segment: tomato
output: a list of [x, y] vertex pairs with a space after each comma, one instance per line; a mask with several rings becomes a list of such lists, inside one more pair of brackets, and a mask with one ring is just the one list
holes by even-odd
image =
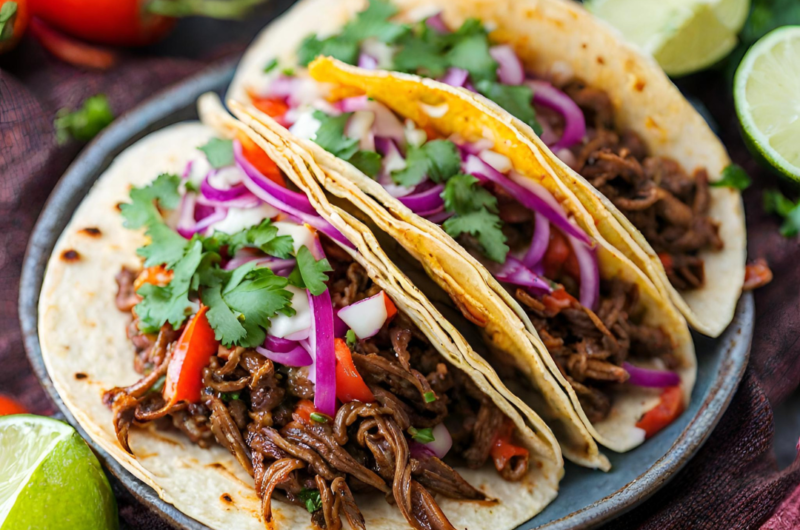
[[194, 402], [199, 401], [202, 388], [202, 371], [209, 363], [211, 356], [217, 352], [219, 344], [206, 316], [208, 306], [201, 306], [200, 310], [192, 318], [182, 333], [174, 350], [173, 356], [168, 367], [163, 393], [165, 398], [171, 405], [181, 401]]
[[772, 281], [773, 277], [773, 274], [767, 263], [764, 259], [759, 259], [752, 263], [746, 265], [746, 271], [743, 289], [746, 291], [762, 287]]
[[167, 270], [163, 264], [159, 266], [149, 267], [142, 270], [134, 281], [134, 291], [138, 291], [141, 286], [145, 284], [151, 284], [164, 287], [169, 284], [173, 276], [173, 270]]
[[27, 409], [14, 399], [8, 396], [0, 395], [0, 416], [18, 414], [22, 414], [29, 413]]
[[636, 427], [644, 430], [646, 439], [650, 438], [665, 427], [672, 423], [684, 410], [683, 393], [679, 386], [667, 387], [662, 393], [658, 404], [652, 409], [646, 412], [640, 420], [636, 423]]
[[316, 409], [312, 401], [305, 399], [303, 399], [298, 402], [294, 411], [294, 414], [296, 414], [309, 423], [311, 420], [310, 415], [316, 412]]
[[244, 133], [240, 133], [236, 135], [242, 147], [242, 152], [245, 158], [263, 175], [270, 180], [283, 187], [287, 187], [284, 178], [280, 170], [274, 161], [268, 156], [266, 152]]
[[551, 227], [550, 236], [548, 247], [543, 258], [544, 272], [546, 277], [551, 278], [557, 278], [562, 268], [569, 258], [572, 253], [569, 243], [562, 233], [553, 227]]
[[31, 21], [30, 32], [46, 50], [59, 59], [74, 66], [102, 70], [112, 67], [117, 62], [117, 56], [113, 52], [90, 45], [66, 35], [52, 28], [41, 20], [35, 18]]
[[289, 109], [288, 104], [283, 99], [274, 97], [260, 97], [253, 93], [249, 93], [253, 106], [257, 108], [258, 110], [280, 122]]
[[387, 296], [385, 292], [382, 292], [384, 299], [385, 306], [387, 315], [387, 321], [393, 318], [397, 313], [397, 309], [395, 305], [391, 299]]
[[506, 421], [498, 430], [490, 452], [497, 470], [501, 471], [506, 467], [513, 457], [520, 456], [528, 458], [529, 452], [526, 448], [516, 445], [511, 441], [513, 425], [510, 421]]
[[12, 49], [16, 46], [24, 33], [30, 21], [30, 13], [28, 4], [28, 0], [0, 0], [0, 13], [14, 11], [5, 23], [0, 34], [0, 54]]
[[32, 13], [54, 27], [72, 36], [91, 42], [108, 45], [121, 46], [140, 46], [154, 43], [166, 35], [174, 26], [175, 18], [152, 13], [146, 8], [150, 2], [146, 0], [30, 0]]
[[568, 293], [567, 294], [566, 290], [562, 287], [549, 294], [545, 294], [542, 299], [542, 301], [549, 312], [556, 314], [560, 312], [560, 310], [565, 309], [577, 303], [577, 300]]
[[374, 396], [362, 378], [354, 365], [351, 352], [345, 341], [340, 338], [336, 338], [334, 342], [336, 359], [336, 396], [343, 403], [348, 403], [352, 401], [369, 402], [374, 402]]

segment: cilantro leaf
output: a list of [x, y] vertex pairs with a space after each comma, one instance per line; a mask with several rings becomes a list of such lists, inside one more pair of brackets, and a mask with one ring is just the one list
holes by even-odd
[[435, 439], [431, 428], [422, 428], [418, 429], [412, 426], [408, 428], [407, 432], [411, 435], [414, 440], [420, 443], [429, 443], [434, 441]]
[[514, 86], [502, 84], [486, 80], [483, 80], [476, 83], [476, 87], [480, 93], [496, 103], [511, 114], [531, 127], [538, 136], [542, 133], [542, 128], [536, 118], [536, 113], [532, 104], [533, 96], [533, 92], [530, 87], [523, 85]]
[[321, 493], [317, 490], [302, 488], [298, 496], [299, 499], [303, 501], [308, 512], [313, 513], [322, 509]]
[[144, 267], [163, 265], [170, 269], [181, 259], [188, 244], [187, 240], [162, 222], [155, 222], [150, 225], [146, 233], [151, 241], [148, 245], [141, 247], [137, 250], [137, 254], [145, 258]]
[[267, 268], [256, 268], [249, 272], [241, 283], [224, 293], [222, 297], [230, 309], [241, 314], [240, 321], [247, 332], [245, 337], [235, 342], [237, 345], [250, 348], [258, 346], [264, 342], [271, 318], [275, 316], [278, 312], [287, 313], [293, 312], [290, 304], [292, 293], [284, 289], [288, 284], [287, 279], [277, 275]]
[[[63, 144], [71, 137], [80, 141], [89, 141], [114, 120], [114, 116], [106, 96], [101, 93], [85, 100], [81, 108], [74, 111], [64, 108], [59, 110], [54, 121], [58, 143]], [[0, 11], [0, 23], [3, 15]], [[4, 3], [3, 10], [8, 5]]]
[[503, 263], [509, 250], [506, 244], [506, 238], [502, 231], [502, 222], [496, 214], [490, 212], [483, 206], [481, 209], [464, 215], [458, 215], [446, 220], [443, 225], [444, 230], [450, 235], [455, 238], [463, 233], [467, 233], [475, 237], [481, 246], [486, 257], [496, 262]]
[[371, 177], [375, 177], [380, 172], [381, 168], [382, 156], [375, 151], [359, 150], [350, 157], [349, 162], [363, 173]]
[[297, 265], [289, 277], [289, 282], [297, 287], [308, 289], [314, 296], [319, 295], [327, 289], [325, 282], [329, 279], [326, 273], [333, 270], [326, 257], [316, 261], [307, 247], [303, 246], [297, 253]]
[[397, 13], [397, 8], [389, 2], [382, 0], [370, 0], [368, 7], [360, 13], [344, 27], [339, 37], [358, 42], [374, 36], [384, 43], [391, 43], [395, 41], [409, 30], [408, 26], [391, 22], [387, 20]]
[[[473, 82], [488, 81], [492, 82], [496, 80], [498, 64], [489, 53], [488, 36], [482, 28], [480, 32], [469, 30], [468, 36], [458, 41], [447, 54], [447, 58], [451, 66], [461, 68], [468, 71]], [[455, 32], [454, 37], [460, 37], [459, 32]], [[467, 26], [466, 22], [459, 31]]]
[[415, 37], [411, 37], [402, 42], [402, 46], [393, 57], [393, 69], [399, 71], [417, 74], [435, 78], [443, 75], [450, 64], [447, 57], [442, 54], [442, 48], [436, 44]]
[[427, 174], [435, 182], [444, 182], [460, 170], [461, 160], [457, 148], [454, 143], [448, 140], [432, 140], [419, 147], [410, 146], [406, 158], [406, 168], [392, 172], [392, 177], [395, 183], [409, 187], [419, 184]]
[[784, 221], [780, 228], [781, 235], [788, 238], [797, 236], [800, 232], [800, 200], [796, 203], [787, 198], [778, 190], [773, 189], [764, 191], [763, 198], [764, 207], [767, 213], [772, 213], [782, 217]]
[[722, 178], [718, 181], [709, 183], [711, 187], [728, 187], [740, 190], [745, 190], [751, 185], [752, 181], [746, 171], [740, 166], [736, 164], [730, 164], [722, 170]]
[[497, 198], [478, 184], [479, 180], [472, 175], [458, 174], [449, 179], [442, 194], [446, 210], [461, 215], [478, 210], [482, 207], [486, 207], [489, 212], [497, 212]]
[[350, 64], [356, 64], [359, 53], [359, 42], [337, 36], [332, 36], [321, 40], [315, 35], [310, 35], [303, 40], [298, 50], [298, 63], [302, 66], [307, 66], [318, 56], [331, 56], [343, 62]]
[[348, 120], [352, 113], [344, 113], [338, 116], [330, 116], [318, 110], [313, 113], [313, 117], [320, 122], [320, 126], [313, 141], [321, 147], [338, 157], [348, 161], [358, 150], [358, 140], [353, 138], [349, 138], [345, 136], [344, 131]]
[[423, 181], [429, 166], [429, 161], [425, 150], [421, 147], [416, 147], [409, 145], [406, 157], [406, 167], [402, 169], [396, 170], [391, 173], [392, 180], [397, 184], [402, 186], [411, 187], [415, 186]]
[[178, 206], [181, 199], [178, 189], [181, 179], [175, 174], [160, 174], [152, 183], [145, 187], [139, 188], [134, 187], [130, 193], [132, 203], [125, 203], [120, 206], [125, 228], [139, 228], [161, 220], [161, 216], [154, 202], [165, 209], [173, 209]]
[[11, 1], [3, 4], [0, 8], [0, 42], [13, 38], [14, 27], [16, 20], [16, 14], [18, 10], [17, 2]]
[[272, 58], [265, 66], [263, 70], [264, 73], [268, 73], [275, 69], [278, 65], [278, 61], [276, 58]]
[[202, 296], [203, 302], [209, 309], [206, 314], [209, 324], [215, 332], [215, 338], [224, 344], [234, 344], [239, 342], [246, 337], [247, 332], [229, 306], [227, 305], [222, 297], [220, 284], [213, 286], [204, 288]]
[[209, 142], [202, 146], [198, 147], [199, 150], [205, 153], [210, 165], [214, 168], [220, 168], [232, 165], [234, 164], [234, 159], [233, 144], [232, 140], [225, 140], [217, 138], [212, 138]]
[[218, 247], [228, 245], [228, 252], [231, 256], [244, 247], [252, 247], [257, 248], [269, 255], [283, 259], [289, 258], [293, 250], [293, 237], [286, 235], [278, 236], [278, 230], [269, 219], [264, 219], [259, 225], [251, 227], [229, 236], [227, 234], [219, 233], [214, 234]]

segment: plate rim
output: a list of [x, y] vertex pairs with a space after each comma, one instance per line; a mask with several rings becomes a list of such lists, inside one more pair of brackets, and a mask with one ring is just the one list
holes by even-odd
[[[238, 58], [216, 64], [149, 98], [120, 117], [90, 143], [66, 170], [49, 196], [31, 233], [23, 263], [19, 295], [19, 315], [27, 357], [40, 383], [67, 421], [78, 430], [106, 467], [134, 497], [175, 528], [194, 530], [211, 530], [157, 496], [154, 490], [139, 480], [97, 445], [80, 426], [55, 389], [43, 361], [38, 336], [38, 300], [48, 258], [65, 225], [79, 202], [99, 175], [98, 167], [129, 145], [132, 140], [158, 128], [160, 123], [191, 105], [200, 94], [209, 91], [224, 91], [232, 78]], [[739, 301], [734, 319], [741, 326], [736, 330], [737, 336], [746, 335], [747, 341], [732, 340], [721, 359], [721, 366], [699, 409], [665, 454], [640, 475], [613, 493], [559, 519], [537, 526], [537, 530], [559, 530], [596, 527], [625, 513], [646, 500], [673, 478], [704, 444], [728, 407], [747, 366], [754, 327], [754, 304], [752, 292], [746, 292]], [[519, 528], [528, 528], [526, 522]]]

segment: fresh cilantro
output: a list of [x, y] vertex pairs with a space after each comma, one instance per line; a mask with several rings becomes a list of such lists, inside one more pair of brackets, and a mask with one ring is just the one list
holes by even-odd
[[221, 246], [228, 245], [228, 254], [232, 255], [242, 248], [246, 247], [257, 248], [269, 255], [283, 259], [288, 258], [293, 250], [293, 237], [286, 235], [278, 236], [278, 230], [269, 219], [265, 219], [259, 225], [248, 228], [238, 233], [229, 236], [222, 233], [215, 233], [214, 237], [217, 245]]
[[418, 429], [412, 426], [408, 428], [407, 432], [409, 433], [414, 440], [420, 443], [429, 443], [435, 441], [435, 438], [432, 432], [432, 428], [424, 428]]
[[307, 247], [303, 246], [297, 253], [297, 265], [289, 277], [289, 282], [293, 285], [300, 288], [308, 289], [312, 295], [320, 295], [327, 289], [326, 282], [329, 278], [325, 273], [333, 270], [326, 257], [316, 261]]
[[442, 47], [438, 45], [416, 37], [410, 36], [409, 38], [401, 42], [402, 46], [396, 53], [393, 58], [393, 69], [399, 71], [413, 73], [435, 78], [442, 76], [445, 72], [450, 64], [446, 56], [442, 54]]
[[[101, 93], [85, 100], [81, 108], [74, 111], [64, 108], [59, 110], [54, 121], [58, 143], [63, 144], [71, 137], [80, 141], [89, 141], [114, 120], [114, 116], [106, 96]], [[0, 10], [0, 20], [3, 14]]]
[[357, 337], [355, 333], [352, 329], [348, 329], [345, 336], [345, 339], [348, 346], [351, 350], [354, 348], [357, 342]]
[[447, 58], [451, 66], [464, 69], [470, 73], [470, 77], [473, 82], [479, 82], [483, 81], [494, 82], [497, 77], [497, 73], [498, 63], [493, 59], [489, 53], [489, 46], [488, 37], [484, 32], [479, 33], [474, 33], [456, 43], [448, 53]]
[[307, 66], [318, 56], [330, 56], [343, 62], [350, 64], [356, 64], [359, 53], [359, 43], [337, 36], [332, 36], [325, 39], [321, 40], [315, 35], [311, 35], [303, 40], [298, 50], [298, 61], [301, 66]]
[[202, 146], [198, 147], [199, 150], [205, 153], [209, 163], [213, 168], [221, 168], [234, 164], [234, 159], [233, 144], [232, 140], [227, 140], [216, 138], [212, 138], [209, 142]]
[[764, 207], [767, 212], [775, 214], [783, 218], [783, 222], [780, 228], [781, 235], [788, 238], [797, 236], [800, 231], [800, 201], [794, 202], [787, 198], [778, 190], [773, 189], [764, 191], [763, 198]]
[[533, 99], [533, 92], [530, 87], [523, 85], [514, 86], [510, 85], [505, 85], [487, 80], [483, 80], [476, 83], [476, 87], [480, 93], [496, 103], [511, 114], [531, 127], [538, 136], [542, 133], [542, 128], [536, 118], [536, 113], [532, 103]]
[[286, 67], [281, 70], [282, 74], [287, 77], [292, 77], [295, 75], [295, 71], [293, 67]]
[[173, 174], [161, 174], [148, 186], [141, 188], [133, 188], [130, 193], [131, 203], [125, 203], [120, 206], [125, 228], [140, 228], [153, 222], [162, 220], [157, 205], [165, 209], [175, 209], [182, 199], [178, 190], [181, 178]]
[[441, 196], [442, 196], [446, 210], [461, 215], [478, 210], [484, 207], [491, 212], [497, 212], [497, 199], [488, 191], [479, 185], [479, 180], [472, 175], [458, 174], [449, 179]]
[[406, 158], [406, 168], [392, 172], [392, 178], [397, 184], [409, 187], [417, 185], [424, 180], [425, 174], [435, 182], [444, 182], [459, 171], [461, 162], [458, 150], [454, 143], [448, 140], [432, 140], [419, 147], [410, 146]]
[[0, 42], [8, 40], [13, 37], [14, 27], [16, 20], [16, 14], [18, 10], [18, 4], [12, 1], [4, 3], [0, 9]]
[[437, 400], [435, 393], [431, 391], [424, 393], [423, 397], [426, 403], [431, 403]]
[[370, 177], [375, 177], [380, 172], [382, 165], [382, 156], [378, 153], [374, 151], [359, 150], [350, 157], [349, 162], [363, 173]]
[[299, 499], [304, 502], [306, 508], [309, 513], [313, 513], [321, 509], [322, 509], [322, 504], [320, 492], [317, 490], [302, 488], [298, 496]]
[[319, 110], [314, 112], [313, 117], [321, 123], [316, 133], [314, 140], [318, 145], [341, 159], [348, 160], [358, 151], [358, 140], [353, 138], [346, 137], [344, 133], [346, 125], [352, 113], [344, 113], [337, 116], [330, 116]]
[[150, 388], [147, 392], [156, 393], [162, 393], [166, 378], [166, 375], [161, 375], [157, 380]]
[[240, 399], [240, 392], [233, 392], [229, 393], [222, 393], [221, 396], [222, 400], [226, 402], [235, 401]]
[[263, 70], [264, 73], [268, 73], [275, 69], [276, 68], [278, 64], [278, 60], [276, 58], [272, 58], [265, 66]]
[[746, 171], [740, 166], [736, 164], [731, 164], [724, 168], [720, 181], [710, 183], [710, 186], [715, 187], [728, 187], [740, 190], [745, 190], [751, 185], [752, 181]]
[[372, 37], [386, 43], [392, 43], [410, 30], [407, 25], [395, 23], [388, 20], [397, 13], [397, 8], [389, 2], [384, 0], [370, 0], [369, 5], [365, 10], [361, 12], [343, 28], [340, 38], [346, 39], [350, 41], [359, 42]]
[[150, 243], [137, 249], [137, 254], [145, 258], [144, 267], [150, 267], [164, 264], [169, 270], [183, 257], [188, 241], [180, 235], [161, 222], [153, 222], [149, 227], [146, 234], [150, 239]]
[[486, 257], [502, 264], [505, 260], [509, 249], [506, 243], [506, 238], [502, 231], [502, 222], [496, 213], [489, 212], [484, 206], [478, 210], [465, 214], [457, 215], [446, 220], [443, 225], [444, 230], [451, 236], [455, 238], [463, 233], [467, 233], [475, 237], [481, 246]]
[[310, 414], [310, 419], [315, 422], [320, 423], [328, 423], [329, 419], [330, 418], [326, 415], [318, 412], [314, 412]]

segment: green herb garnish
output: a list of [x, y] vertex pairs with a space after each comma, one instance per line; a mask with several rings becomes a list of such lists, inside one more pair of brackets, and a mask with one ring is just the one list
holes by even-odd
[[728, 187], [740, 190], [745, 190], [751, 185], [752, 181], [746, 171], [740, 166], [736, 164], [729, 164], [722, 172], [721, 179], [715, 182], [711, 182], [709, 186], [716, 187]]
[[310, 419], [315, 422], [320, 423], [328, 423], [328, 422], [330, 418], [326, 415], [318, 412], [314, 412], [310, 414]]
[[[114, 120], [114, 116], [106, 96], [101, 93], [85, 100], [81, 108], [74, 111], [64, 108], [59, 110], [54, 121], [58, 143], [63, 144], [71, 137], [80, 141], [89, 141]], [[0, 18], [2, 18], [2, 12], [0, 12]]]
[[307, 247], [302, 246], [297, 254], [297, 265], [288, 278], [289, 283], [299, 288], [308, 289], [312, 295], [321, 295], [327, 288], [325, 282], [329, 279], [326, 273], [333, 270], [326, 258], [316, 260]]
[[352, 329], [348, 329], [345, 336], [345, 339], [348, 346], [351, 350], [354, 348], [357, 342], [357, 337], [355, 333]]
[[411, 435], [414, 440], [421, 443], [429, 443], [434, 441], [435, 439], [432, 432], [432, 428], [428, 428], [418, 429], [414, 427], [409, 427], [407, 432]]
[[765, 190], [763, 196], [763, 202], [765, 210], [769, 213], [775, 214], [779, 216], [784, 220], [780, 228], [781, 235], [787, 238], [797, 236], [800, 231], [800, 201], [794, 202], [787, 198], [778, 190], [773, 189], [769, 190]]
[[430, 391], [423, 394], [423, 397], [426, 403], [430, 403], [436, 401], [436, 396], [434, 392]]
[[263, 70], [264, 73], [268, 73], [275, 69], [276, 68], [278, 64], [278, 60], [276, 58], [272, 58], [265, 66]]
[[210, 165], [214, 168], [220, 168], [232, 165], [234, 164], [234, 159], [233, 144], [232, 140], [228, 140], [216, 138], [212, 138], [209, 142], [202, 146], [198, 147], [199, 150], [203, 151], [206, 155]]
[[306, 508], [309, 513], [313, 513], [318, 510], [322, 509], [322, 505], [321, 496], [319, 490], [314, 490], [310, 489], [302, 488], [298, 496], [304, 503]]

